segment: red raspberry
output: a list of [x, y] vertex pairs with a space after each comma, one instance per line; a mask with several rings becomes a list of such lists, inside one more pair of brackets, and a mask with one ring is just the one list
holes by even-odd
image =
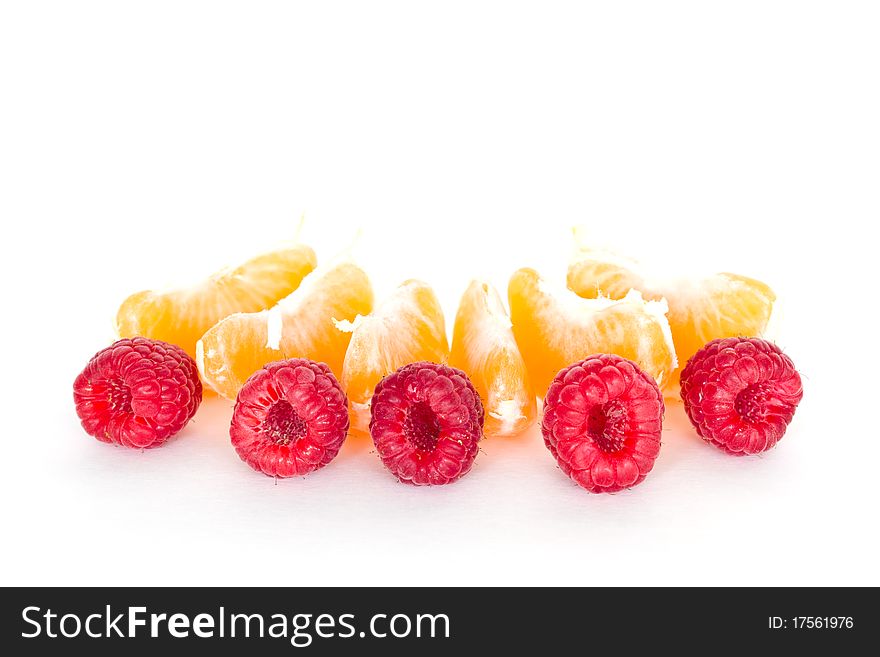
[[660, 449], [664, 407], [662, 395], [654, 379], [629, 360], [613, 355], [599, 354], [560, 370], [545, 395], [542, 431], [545, 443], [564, 473], [590, 492], [615, 492], [640, 484], [651, 470]]
[[468, 473], [476, 456], [484, 422], [484, 411], [482, 403], [470, 380], [462, 370], [430, 362], [417, 362], [402, 367], [380, 381], [375, 390], [371, 404], [370, 433], [384, 465], [402, 482], [417, 485], [450, 484]]
[[348, 400], [339, 383], [327, 366], [301, 357], [267, 364], [248, 379], [237, 395], [230, 430], [231, 441], [240, 458], [254, 469], [270, 476], [289, 477], [308, 474], [327, 465], [338, 453], [347, 435], [349, 427]]
[[74, 398], [77, 413], [86, 432], [101, 441], [136, 448], [158, 447], [182, 429], [195, 414], [202, 400], [202, 387], [194, 360], [177, 346], [161, 341], [137, 337], [120, 340], [95, 354], [74, 382]]
[[699, 435], [712, 444], [729, 453], [740, 455], [750, 455], [763, 452], [773, 447], [782, 437], [803, 395], [801, 379], [792, 362], [776, 345], [765, 340], [754, 338], [727, 338], [710, 341], [688, 361], [680, 376], [681, 394], [687, 414]]

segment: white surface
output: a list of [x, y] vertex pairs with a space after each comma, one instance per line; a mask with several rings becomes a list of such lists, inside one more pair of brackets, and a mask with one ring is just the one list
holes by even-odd
[[[1, 584], [878, 584], [876, 242], [866, 237], [880, 215], [879, 14], [875, 3], [761, 2], [734, 3], [483, 4], [359, 3], [4, 3], [0, 12], [0, 211], [2, 222], [3, 450]], [[781, 447], [761, 458], [733, 459], [698, 441], [679, 407], [669, 408], [660, 458], [644, 485], [615, 496], [591, 496], [562, 476], [534, 431], [514, 441], [486, 441], [472, 473], [455, 485], [431, 490], [397, 485], [365, 443], [349, 443], [329, 467], [305, 479], [274, 482], [249, 470], [228, 445], [229, 406], [207, 402], [190, 428], [164, 448], [144, 453], [101, 445], [80, 431], [71, 399], [72, 380], [91, 355], [112, 340], [111, 321], [119, 302], [133, 290], [196, 278], [289, 236], [304, 211], [304, 236], [325, 262], [363, 232], [355, 251], [381, 296], [406, 277], [422, 277], [436, 287], [450, 321], [469, 278], [487, 277], [503, 289], [512, 270], [528, 264], [561, 281], [571, 226], [582, 222], [676, 268], [738, 271], [769, 281], [780, 297], [773, 333], [805, 375], [806, 396]]]

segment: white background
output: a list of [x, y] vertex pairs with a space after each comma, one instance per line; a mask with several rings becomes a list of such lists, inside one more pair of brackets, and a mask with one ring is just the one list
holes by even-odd
[[[0, 581], [4, 584], [878, 584], [878, 391], [876, 242], [867, 236], [880, 216], [880, 25], [876, 2], [609, 3], [201, 3], [179, 2], [8, 2], [0, 10], [0, 219], [2, 223], [2, 441]], [[527, 264], [562, 282], [573, 225], [583, 224], [668, 269], [729, 270], [765, 279], [780, 296], [772, 332], [804, 374], [806, 396], [780, 448], [758, 458], [731, 458], [700, 442], [677, 405], [668, 409], [660, 459], [644, 484], [618, 495], [591, 496], [563, 477], [534, 430], [514, 440], [487, 440], [471, 474], [453, 486], [419, 490], [396, 483], [366, 443], [348, 442], [332, 465], [304, 479], [274, 481], [250, 471], [228, 444], [229, 403], [207, 402], [186, 431], [161, 449], [141, 453], [98, 443], [80, 431], [71, 397], [71, 382], [90, 356], [112, 340], [112, 318], [121, 299], [137, 289], [191, 281], [288, 238], [304, 212], [304, 236], [325, 263], [363, 233], [354, 250], [382, 296], [407, 277], [421, 277], [435, 286], [451, 323], [459, 296], [472, 276], [486, 276], [503, 290], [513, 269]]]

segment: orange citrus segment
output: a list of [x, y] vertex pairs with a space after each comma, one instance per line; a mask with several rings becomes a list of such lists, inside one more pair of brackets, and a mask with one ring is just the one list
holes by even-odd
[[304, 277], [316, 267], [316, 258], [313, 250], [304, 244], [258, 256], [233, 269], [218, 272], [195, 286], [166, 292], [144, 291], [129, 296], [122, 304], [117, 313], [116, 326], [119, 337], [126, 338], [139, 336], [166, 341], [182, 348], [191, 356], [195, 357], [196, 343], [205, 332], [220, 320], [235, 312], [256, 312], [270, 307], [296, 289]]
[[334, 320], [352, 320], [359, 314], [369, 313], [373, 303], [372, 287], [365, 273], [354, 264], [344, 263], [324, 271], [317, 270], [308, 276], [297, 290], [270, 309], [255, 313], [236, 313], [222, 320], [208, 330], [198, 343], [196, 360], [204, 381], [225, 398], [234, 399], [247, 378], [267, 363], [288, 358], [301, 357], [326, 363], [338, 378], [341, 372], [343, 360], [351, 335], [335, 328]]
[[535, 422], [537, 414], [535, 394], [512, 330], [510, 318], [496, 289], [485, 282], [472, 281], [462, 297], [456, 316], [449, 364], [462, 370], [468, 375], [484, 403], [486, 415], [484, 432], [486, 436], [507, 436], [521, 433]]
[[591, 252], [581, 249], [575, 261], [569, 266], [567, 274], [567, 286], [581, 297], [588, 298], [604, 297], [621, 300], [632, 288], [641, 291], [644, 297], [657, 300], [661, 298], [644, 289], [644, 279], [627, 266], [626, 261], [608, 252]]
[[533, 269], [519, 269], [512, 277], [508, 287], [513, 331], [537, 393], [542, 397], [559, 370], [591, 355], [601, 353], [614, 354], [634, 361], [662, 386], [676, 367], [676, 359], [666, 315], [666, 301], [645, 301], [637, 291], [618, 301], [605, 298], [584, 299], [565, 289], [551, 290]]
[[[616, 299], [622, 298], [632, 289], [640, 291], [646, 298], [659, 300], [665, 298], [669, 307], [668, 318], [680, 368], [704, 345], [713, 339], [739, 336], [758, 337], [763, 333], [769, 320], [775, 298], [773, 291], [761, 281], [730, 273], [721, 273], [695, 280], [674, 280], [667, 282], [650, 282], [642, 275], [638, 264], [602, 250], [582, 249], [579, 258], [570, 265], [567, 278], [569, 288], [582, 297], [595, 298], [601, 295]], [[678, 382], [678, 370], [673, 377], [673, 382]]]
[[342, 383], [352, 407], [352, 429], [354, 433], [367, 434], [369, 429], [370, 403], [375, 387], [383, 377], [412, 362], [427, 361], [446, 364], [449, 352], [442, 309], [433, 290], [426, 283], [416, 280], [408, 280], [401, 285], [369, 315], [357, 317], [353, 322], [337, 322], [338, 327], [351, 337], [342, 368]]

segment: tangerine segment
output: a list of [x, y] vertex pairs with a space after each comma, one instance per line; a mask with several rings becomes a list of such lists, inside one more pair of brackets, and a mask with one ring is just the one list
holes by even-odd
[[208, 330], [198, 343], [196, 360], [204, 381], [225, 398], [234, 399], [240, 389], [251, 375], [268, 363], [288, 358], [303, 358], [326, 363], [337, 377], [341, 372], [344, 357], [351, 335], [335, 328], [334, 320], [353, 320], [357, 315], [370, 313], [373, 303], [373, 291], [367, 275], [354, 264], [344, 263], [325, 270], [317, 270], [308, 276], [297, 290], [268, 310], [255, 313], [236, 313], [222, 320]]
[[352, 432], [360, 434], [369, 434], [370, 404], [376, 386], [380, 380], [405, 365], [423, 360], [445, 365], [449, 355], [443, 312], [435, 293], [426, 283], [416, 280], [408, 280], [403, 283], [369, 315], [356, 317], [353, 322], [337, 322], [337, 327], [351, 336], [342, 369], [342, 384], [351, 402]]
[[563, 368], [594, 354], [614, 354], [635, 362], [662, 386], [676, 367], [676, 358], [666, 314], [666, 301], [646, 301], [634, 290], [619, 301], [605, 298], [584, 299], [565, 289], [552, 290], [533, 269], [519, 269], [512, 277], [508, 286], [513, 332], [533, 383], [539, 395], [543, 396], [556, 374]]
[[[567, 278], [568, 287], [581, 297], [592, 298], [603, 296], [618, 299], [625, 297], [631, 288], [640, 291], [646, 298], [659, 300], [665, 298], [669, 306], [668, 318], [680, 368], [704, 345], [713, 339], [744, 336], [757, 337], [765, 331], [776, 297], [771, 288], [759, 280], [729, 273], [720, 273], [697, 280], [676, 280], [655, 283], [646, 280], [636, 263], [604, 251], [583, 249], [581, 258], [569, 266]], [[672, 380], [677, 383], [681, 369], [675, 372]]]
[[471, 282], [461, 299], [455, 321], [449, 364], [464, 371], [471, 380], [484, 403], [486, 413], [485, 436], [508, 436], [518, 434], [530, 427], [537, 418], [536, 396], [523, 359], [513, 333], [510, 318], [496, 289], [487, 283], [475, 280]]
[[130, 295], [119, 308], [116, 319], [117, 334], [122, 338], [143, 337], [160, 340], [179, 346], [191, 356], [195, 357], [197, 342], [206, 331], [223, 318], [235, 312], [254, 312], [266, 309], [295, 290], [316, 265], [316, 255], [310, 247], [301, 244], [289, 248], [260, 255], [233, 269], [219, 271], [195, 286], [172, 290], [164, 293], [147, 290]]

